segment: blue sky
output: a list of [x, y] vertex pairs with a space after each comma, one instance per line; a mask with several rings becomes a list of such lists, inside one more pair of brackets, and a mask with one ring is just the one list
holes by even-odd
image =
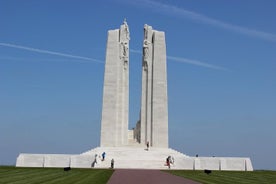
[[29, 0], [25, 1], [13, 0], [0, 0], [0, 164], [15, 164], [16, 158], [20, 152], [35, 153], [81, 153], [99, 145], [105, 53], [108, 29], [118, 29], [126, 17], [130, 30], [130, 112], [129, 125], [132, 129], [139, 117], [141, 90], [141, 55], [144, 24], [148, 24], [157, 30], [164, 31], [166, 35], [167, 55], [169, 122], [169, 146], [188, 155], [213, 156], [250, 156], [255, 169], [276, 169], [276, 149], [275, 145], [276, 137], [276, 35], [275, 12], [276, 2], [272, 0], [249, 0], [239, 1], [213, 0], [207, 1], [203, 0], [183, 1], [150, 0], [132, 1], [123, 0], [79, 1], [74, 0], [46, 1]]

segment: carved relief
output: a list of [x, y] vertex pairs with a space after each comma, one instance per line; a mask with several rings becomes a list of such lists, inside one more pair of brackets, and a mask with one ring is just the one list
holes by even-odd
[[143, 47], [143, 54], [144, 60], [147, 60], [149, 56], [149, 45], [150, 43], [146, 40], [144, 40]]
[[128, 25], [126, 21], [126, 19], [124, 19], [124, 23], [123, 24], [125, 29], [126, 37], [127, 40], [130, 40], [129, 31]]
[[122, 26], [121, 25], [120, 36], [120, 57], [123, 62], [124, 68], [125, 69], [127, 69], [128, 65], [129, 55], [129, 45], [128, 45], [130, 38], [129, 33], [129, 29], [127, 24], [126, 19], [125, 19]]
[[144, 30], [144, 34], [143, 49], [143, 67], [146, 72], [148, 70], [148, 66], [149, 52], [149, 48], [151, 43], [148, 39], [149, 35], [148, 37], [148, 32], [149, 26], [146, 24], [145, 23]]
[[146, 60], [144, 60], [143, 63], [143, 67], [144, 71], [147, 71], [148, 69], [148, 64]]

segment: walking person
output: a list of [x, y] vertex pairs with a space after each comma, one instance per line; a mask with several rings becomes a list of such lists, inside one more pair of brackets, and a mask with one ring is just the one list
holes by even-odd
[[105, 159], [105, 157], [106, 153], [104, 151], [102, 154], [102, 161], [106, 160]]
[[111, 163], [111, 167], [113, 170], [114, 166], [114, 159], [112, 157]]
[[168, 156], [166, 160], [166, 163], [169, 169], [170, 169], [170, 156]]
[[91, 165], [91, 167], [95, 167], [95, 164], [97, 164], [97, 154], [95, 154], [94, 159], [94, 160]]

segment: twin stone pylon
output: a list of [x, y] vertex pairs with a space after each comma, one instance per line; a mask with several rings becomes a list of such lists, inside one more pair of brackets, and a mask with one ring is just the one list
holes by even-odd
[[105, 72], [104, 81], [103, 98], [102, 111], [101, 134], [101, 146], [109, 147], [125, 145], [128, 144], [128, 122], [129, 100], [129, 69], [128, 65], [129, 59], [129, 28], [125, 20], [123, 25], [121, 25], [120, 29], [112, 30], [108, 31], [107, 47], [106, 52]]
[[151, 146], [155, 147], [168, 148], [168, 111], [167, 88], [166, 55], [166, 51], [165, 36], [164, 32], [153, 30], [151, 26], [145, 25], [144, 28], [143, 54], [142, 63], [142, 83], [141, 106], [140, 120], [138, 121], [135, 130], [128, 130], [129, 100], [129, 42], [130, 38], [129, 33], [129, 29], [126, 20], [120, 28], [115, 30], [109, 30], [108, 33], [104, 81], [101, 132], [101, 147], [117, 147], [129, 145], [131, 143], [136, 142], [143, 145], [147, 143]]

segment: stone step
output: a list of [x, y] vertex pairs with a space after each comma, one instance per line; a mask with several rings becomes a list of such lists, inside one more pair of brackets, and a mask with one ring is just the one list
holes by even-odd
[[[112, 157], [115, 161], [116, 168], [138, 168], [159, 169], [163, 169], [167, 168], [166, 163], [166, 158], [171, 155], [175, 161], [188, 157], [181, 153], [172, 149], [150, 147], [148, 152], [144, 147], [130, 147], [125, 147], [99, 147], [83, 153], [82, 155], [88, 155], [94, 158], [96, 154], [97, 155], [96, 159], [98, 163], [93, 166], [96, 168], [109, 168], [111, 164]], [[106, 155], [105, 161], [101, 161], [101, 155], [105, 151]]]

